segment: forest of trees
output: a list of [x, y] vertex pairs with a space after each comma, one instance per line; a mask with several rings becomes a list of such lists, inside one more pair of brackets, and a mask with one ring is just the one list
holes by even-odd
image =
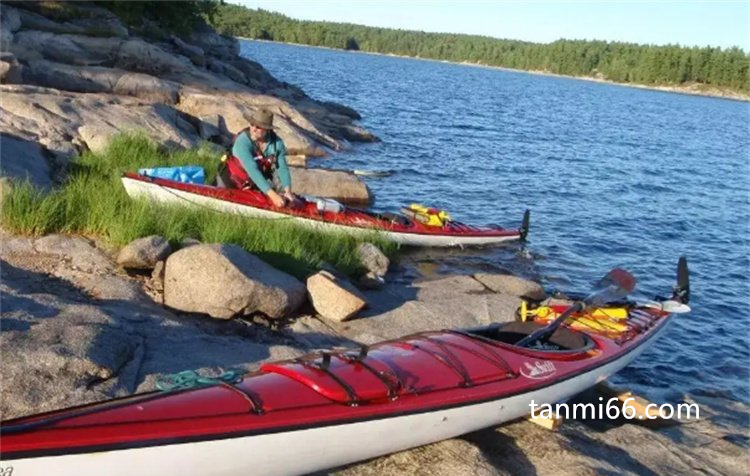
[[189, 34], [196, 24], [205, 20], [210, 21], [220, 4], [218, 0], [193, 0], [176, 2], [172, 1], [160, 1], [156, 0], [146, 1], [128, 1], [98, 0], [93, 2], [106, 8], [114, 13], [128, 25], [140, 25], [145, 18], [156, 22], [168, 30], [181, 34]]
[[616, 42], [569, 40], [560, 40], [547, 44], [542, 44], [462, 34], [430, 33], [371, 27], [350, 24], [296, 20], [277, 13], [222, 3], [214, 12], [211, 23], [220, 32], [228, 35], [318, 46], [478, 64], [575, 76], [589, 76], [613, 81], [652, 85], [678, 85], [697, 83], [746, 93], [750, 91], [750, 55], [738, 47], [726, 49], [710, 47], [655, 46]]

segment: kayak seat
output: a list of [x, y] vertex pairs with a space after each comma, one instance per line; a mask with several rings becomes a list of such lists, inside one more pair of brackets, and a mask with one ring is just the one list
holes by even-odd
[[[472, 329], [470, 333], [494, 340], [513, 345], [528, 335], [545, 326], [532, 321], [521, 322], [519, 321], [509, 322], [510, 323], [496, 324], [478, 329]], [[576, 332], [564, 327], [559, 327], [546, 342], [543, 350], [548, 351], [573, 351], [580, 352], [593, 348], [594, 342], [584, 333]]]
[[410, 226], [413, 222], [409, 218], [399, 214], [388, 212], [379, 213], [379, 217], [392, 223], [404, 226]]
[[378, 220], [386, 221], [392, 224], [403, 226], [411, 226], [413, 223], [413, 221], [403, 215], [390, 212], [375, 212], [364, 210], [357, 210]]

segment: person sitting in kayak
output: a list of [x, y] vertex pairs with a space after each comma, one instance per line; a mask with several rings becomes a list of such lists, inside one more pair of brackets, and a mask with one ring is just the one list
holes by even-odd
[[[291, 191], [291, 178], [286, 159], [286, 151], [284, 143], [276, 134], [273, 127], [273, 114], [266, 110], [258, 110], [250, 119], [250, 127], [244, 129], [237, 134], [234, 139], [231, 152], [224, 166], [220, 168], [217, 181], [217, 185], [227, 188], [248, 189], [257, 189], [264, 193], [276, 207], [283, 207], [294, 203], [295, 199]], [[275, 179], [280, 187], [280, 191], [276, 190], [274, 186]]]

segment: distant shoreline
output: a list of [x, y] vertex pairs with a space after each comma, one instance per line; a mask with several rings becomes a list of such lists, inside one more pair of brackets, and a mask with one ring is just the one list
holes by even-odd
[[573, 79], [620, 86], [696, 96], [701, 96], [746, 102], [750, 102], [750, 93], [742, 93], [726, 90], [712, 86], [695, 83], [681, 86], [667, 85], [652, 85], [624, 82], [619, 82], [591, 76], [577, 76], [558, 74], [546, 71], [517, 69], [471, 62], [460, 62], [387, 53], [370, 52], [357, 50], [346, 50], [330, 47], [257, 39], [242, 37], [235, 37], [238, 39], [252, 41], [290, 45], [343, 52], [402, 58], [484, 68], [532, 74], [537, 75]]

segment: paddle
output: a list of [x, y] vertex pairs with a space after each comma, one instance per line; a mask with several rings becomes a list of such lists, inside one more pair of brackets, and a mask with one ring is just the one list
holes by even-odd
[[616, 267], [597, 283], [596, 288], [598, 291], [590, 295], [583, 300], [576, 302], [556, 319], [548, 325], [533, 332], [516, 343], [515, 346], [527, 347], [531, 344], [548, 340], [557, 329], [565, 320], [573, 314], [582, 311], [588, 307], [599, 307], [607, 303], [617, 301], [623, 298], [635, 288], [635, 279], [631, 274], [624, 270]]
[[672, 299], [685, 304], [689, 303], [690, 297], [690, 293], [689, 272], [686, 257], [683, 256], [678, 259], [677, 276], [677, 284], [673, 291], [673, 295]]
[[530, 210], [526, 209], [524, 214], [521, 226], [519, 229], [520, 233], [520, 240], [525, 241], [528, 235], [529, 229], [530, 214]]
[[673, 288], [673, 293], [670, 299], [657, 296], [653, 301], [635, 302], [639, 306], [653, 308], [664, 312], [673, 313], [686, 313], [691, 311], [691, 307], [687, 305], [690, 299], [690, 293], [689, 272], [686, 257], [680, 257], [678, 262], [677, 271], [677, 280], [676, 284]]

